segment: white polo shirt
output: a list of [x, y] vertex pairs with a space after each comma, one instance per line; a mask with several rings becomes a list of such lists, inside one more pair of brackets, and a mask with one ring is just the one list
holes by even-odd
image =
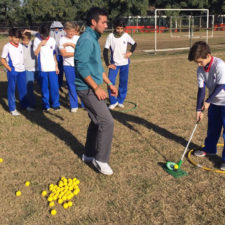
[[[213, 57], [213, 60], [208, 72], [205, 71], [204, 68], [199, 66], [197, 70], [197, 73], [198, 87], [203, 89], [204, 85], [209, 89], [209, 94], [210, 96], [213, 92], [216, 86], [217, 85], [221, 84], [225, 84], [225, 62], [219, 58], [215, 57]], [[211, 103], [217, 105], [225, 105], [225, 91], [223, 88], [214, 98]]]
[[[79, 37], [78, 35], [75, 35], [71, 38], [69, 38], [65, 36], [60, 39], [59, 44], [59, 50], [64, 49], [64, 46], [62, 46], [66, 43], [72, 43], [76, 45], [77, 41], [78, 41]], [[63, 65], [66, 66], [70, 66], [74, 67], [74, 56], [72, 57], [63, 57]], [[74, 48], [70, 46], [66, 46], [65, 51], [66, 49], [66, 52], [70, 53], [74, 53]]]
[[110, 33], [107, 38], [105, 45], [105, 48], [109, 49], [110, 47], [111, 53], [111, 62], [115, 64], [117, 66], [127, 65], [128, 63], [128, 59], [124, 57], [127, 52], [127, 45], [128, 43], [134, 46], [135, 42], [131, 36], [129, 34], [125, 33], [120, 37], [118, 38], [115, 37], [113, 33]]
[[[46, 45], [42, 46], [39, 53], [38, 58], [39, 70], [45, 72], [57, 71], [56, 70], [56, 66], [54, 58], [55, 51], [56, 45], [56, 41], [51, 37], [49, 37], [48, 42], [47, 40]], [[33, 50], [35, 51], [42, 40], [42, 39], [39, 34], [34, 40]]]
[[4, 45], [1, 57], [5, 59], [6, 59], [7, 62], [9, 66], [17, 72], [21, 72], [25, 71], [24, 60], [23, 48], [20, 42], [18, 46], [16, 46], [12, 43], [10, 42]]
[[59, 43], [60, 39], [66, 35], [65, 31], [63, 29], [63, 28], [56, 31], [57, 30], [51, 30], [50, 33], [50, 37], [54, 38], [56, 42], [56, 55], [61, 55], [59, 49]]

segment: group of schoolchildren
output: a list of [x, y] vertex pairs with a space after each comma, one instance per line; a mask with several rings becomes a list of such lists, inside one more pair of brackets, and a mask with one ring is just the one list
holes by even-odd
[[[75, 84], [75, 76], [74, 57], [75, 47], [79, 37], [80, 29], [79, 25], [73, 22], [67, 22], [63, 25], [60, 21], [55, 21], [49, 26], [44, 24], [39, 27], [38, 32], [26, 30], [22, 33], [17, 29], [13, 28], [9, 30], [9, 42], [3, 48], [1, 59], [2, 64], [7, 69], [8, 89], [8, 103], [10, 113], [14, 116], [20, 115], [16, 108], [15, 91], [17, 86], [21, 108], [30, 111], [34, 111], [36, 107], [36, 103], [34, 93], [34, 81], [36, 79], [41, 88], [42, 102], [42, 110], [49, 111], [51, 107], [55, 110], [60, 110], [60, 98], [59, 91], [63, 91], [62, 87], [63, 81], [63, 72], [65, 74], [69, 97], [70, 107], [70, 112], [77, 112], [78, 108], [78, 99]], [[113, 110], [116, 106], [123, 107], [127, 92], [129, 67], [129, 58], [135, 49], [136, 44], [129, 34], [124, 32], [125, 25], [124, 20], [120, 19], [114, 23], [114, 32], [108, 36], [103, 53], [106, 66], [109, 68], [109, 78], [115, 86], [117, 73], [120, 71], [119, 97], [111, 97], [109, 89], [109, 96], [110, 104], [109, 109]], [[132, 45], [130, 50], [127, 54], [127, 44]], [[111, 52], [111, 60], [108, 59], [108, 52], [109, 48]], [[22, 43], [19, 42], [22, 38]], [[82, 101], [81, 106], [83, 107]]]
[[[49, 25], [40, 25], [38, 32], [27, 30], [25, 30], [22, 35], [18, 29], [14, 28], [9, 30], [9, 41], [3, 48], [1, 59], [2, 64], [7, 69], [8, 89], [8, 103], [10, 112], [13, 116], [17, 116], [21, 114], [16, 110], [15, 91], [17, 85], [21, 108], [30, 111], [34, 111], [36, 106], [34, 94], [34, 83], [35, 77], [40, 86], [42, 98], [43, 110], [49, 111], [51, 107], [56, 110], [60, 110], [59, 91], [61, 89], [63, 77], [63, 71], [65, 71], [69, 91], [71, 112], [76, 112], [78, 107], [78, 101], [75, 89], [74, 79], [69, 78], [71, 77], [75, 77], [75, 73], [71, 73], [72, 69], [74, 72], [74, 62], [73, 58], [75, 45], [79, 37], [79, 25], [72, 22], [66, 22], [64, 28], [60, 22], [56, 21], [51, 24], [51, 33]], [[36, 36], [33, 41], [32, 35]], [[22, 39], [22, 43], [20, 43], [20, 39]]]

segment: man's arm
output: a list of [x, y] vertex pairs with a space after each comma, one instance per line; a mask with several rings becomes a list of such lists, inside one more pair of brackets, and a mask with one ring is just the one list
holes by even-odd
[[107, 98], [107, 94], [106, 93], [101, 87], [97, 85], [95, 81], [92, 78], [90, 74], [89, 76], [88, 76], [85, 78], [84, 79], [87, 84], [91, 87], [99, 100], [103, 100]]

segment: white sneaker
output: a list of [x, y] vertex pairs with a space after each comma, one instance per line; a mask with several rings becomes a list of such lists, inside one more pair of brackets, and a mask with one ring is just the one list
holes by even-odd
[[82, 155], [82, 161], [86, 162], [90, 162], [94, 160], [94, 157], [89, 157], [83, 154]]
[[35, 111], [36, 110], [32, 107], [28, 107], [27, 106], [26, 111], [31, 112]]
[[118, 104], [118, 107], [123, 108], [125, 108], [124, 104]]
[[222, 163], [220, 166], [220, 170], [225, 171], [225, 163]]
[[109, 108], [111, 110], [115, 109], [115, 108], [118, 104], [118, 102], [117, 102], [114, 104], [109, 105], [108, 109]]
[[17, 116], [21, 115], [16, 109], [15, 110], [10, 112], [12, 115], [13, 116]]
[[74, 113], [78, 111], [78, 108], [71, 108], [71, 112]]
[[96, 161], [98, 160], [93, 159], [93, 160], [92, 162], [96, 169], [101, 173], [107, 175], [111, 175], [113, 174], [113, 170], [111, 168], [108, 163], [104, 162]]

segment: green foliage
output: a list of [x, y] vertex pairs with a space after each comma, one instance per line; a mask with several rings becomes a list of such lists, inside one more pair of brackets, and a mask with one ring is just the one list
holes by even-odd
[[[108, 11], [110, 20], [120, 16], [125, 16], [140, 15], [142, 16], [147, 15], [150, 5], [152, 9], [157, 8], [183, 8], [181, 9], [190, 8], [200, 9], [204, 8], [209, 9], [210, 13], [216, 15], [225, 14], [225, 0], [153, 0], [85, 0], [17, 0], [0, 0], [0, 23], [2, 23], [9, 25], [17, 24], [21, 21], [23, 25], [31, 25], [45, 21], [49, 21], [50, 22], [54, 20], [64, 21], [77, 20], [83, 20], [85, 17], [87, 12], [91, 7], [96, 6], [103, 7]], [[171, 12], [167, 12], [167, 15], [174, 15], [179, 13]]]
[[24, 3], [23, 10], [25, 19], [27, 19], [29, 24], [31, 24], [43, 21], [50, 21], [57, 20], [61, 21], [68, 20], [74, 20], [76, 13], [77, 15], [77, 11], [76, 7], [73, 7], [72, 2], [69, 0], [25, 0]]
[[19, 18], [18, 19], [18, 15], [20, 12], [20, 0], [1, 0], [0, 3], [0, 21], [4, 22], [7, 25], [11, 25], [15, 23]]
[[111, 18], [114, 18], [118, 16], [122, 16], [139, 15], [146, 15], [149, 4], [148, 0], [109, 0], [108, 3], [108, 8], [109, 14]]

